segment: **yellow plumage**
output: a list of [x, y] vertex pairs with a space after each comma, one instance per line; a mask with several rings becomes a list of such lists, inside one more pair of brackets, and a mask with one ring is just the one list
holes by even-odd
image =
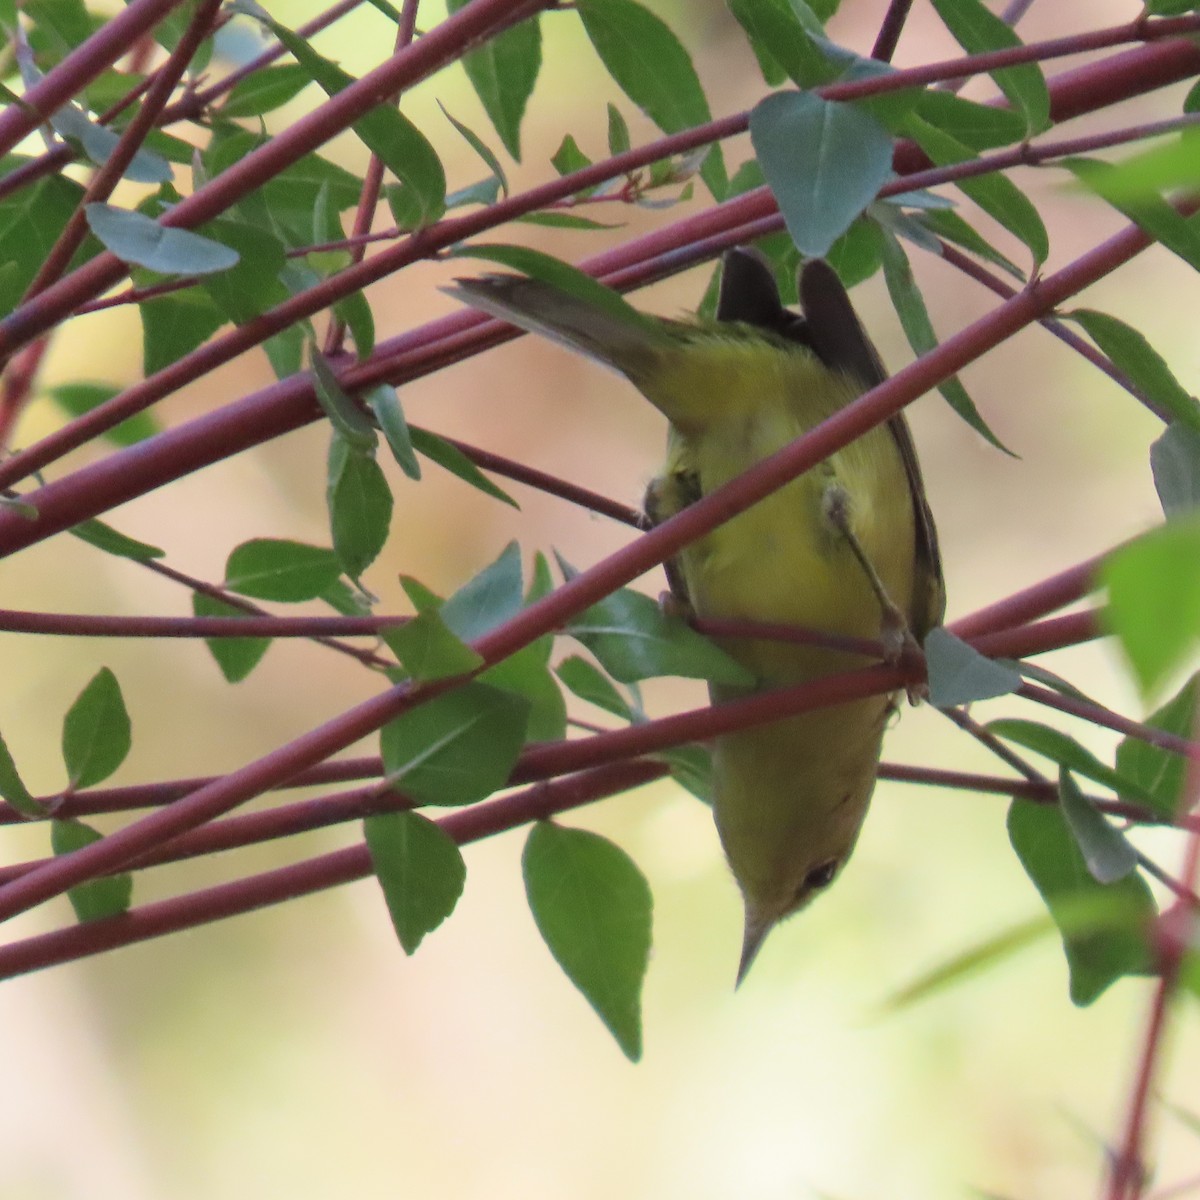
[[[882, 370], [834, 274], [822, 263], [810, 264], [801, 280], [808, 323], [781, 307], [769, 269], [746, 251], [727, 255], [718, 322], [669, 322], [599, 308], [540, 281], [500, 276], [460, 282], [459, 291], [469, 303], [557, 339], [621, 371], [670, 421], [668, 458], [647, 494], [647, 514], [658, 523], [807, 432], [882, 378]], [[852, 443], [783, 488], [685, 548], [667, 570], [676, 595], [701, 617], [796, 625], [864, 639], [887, 633], [884, 610], [888, 602], [918, 638], [940, 619], [943, 601], [936, 541], [909, 433], [899, 417]], [[874, 785], [882, 735], [893, 697], [877, 696], [719, 737], [714, 744], [714, 815], [727, 857], [744, 896], [746, 925], [739, 981], [771, 928], [831, 881], [853, 847]], [[864, 665], [850, 653], [792, 643], [723, 638], [721, 646], [755, 675], [755, 691], [796, 683]], [[730, 699], [735, 689], [711, 687], [714, 701]]]

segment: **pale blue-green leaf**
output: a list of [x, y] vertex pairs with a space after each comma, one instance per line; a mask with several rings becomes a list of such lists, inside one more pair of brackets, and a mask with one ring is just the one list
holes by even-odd
[[1150, 458], [1155, 487], [1165, 514], [1168, 518], [1186, 514], [1200, 506], [1200, 434], [1189, 425], [1176, 421], [1171, 423], [1161, 436], [1151, 445]]
[[1112, 884], [1136, 871], [1138, 864], [1137, 852], [1125, 836], [1111, 824], [1091, 803], [1079, 788], [1067, 768], [1061, 767], [1059, 774], [1059, 800], [1067, 826], [1090, 874], [1099, 884]]
[[237, 251], [187, 230], [164, 227], [141, 213], [125, 210], [103, 203], [92, 203], [84, 206], [89, 227], [106, 248], [123, 261], [145, 267], [165, 275], [201, 275], [230, 269], [238, 262]]
[[873, 116], [851, 105], [827, 101], [812, 93], [789, 92], [769, 95], [751, 111], [750, 130], [755, 152], [795, 243], [806, 254], [820, 257], [873, 201], [892, 169], [892, 137]]
[[943, 709], [1009, 694], [1021, 686], [1021, 678], [1018, 672], [985, 657], [941, 626], [931, 630], [925, 638], [924, 649], [927, 665], [931, 704]]

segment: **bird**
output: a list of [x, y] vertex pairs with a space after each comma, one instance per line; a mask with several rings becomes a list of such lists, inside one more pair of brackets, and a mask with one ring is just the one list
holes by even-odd
[[[446, 290], [467, 304], [580, 352], [623, 375], [668, 421], [666, 460], [645, 494], [647, 522], [661, 523], [801, 436], [887, 377], [836, 271], [820, 258], [803, 263], [798, 280], [801, 314], [784, 306], [771, 266], [754, 250], [741, 246], [724, 254], [715, 318], [666, 319], [643, 314], [598, 284], [568, 289], [548, 279], [500, 273], [459, 280]], [[936, 532], [910, 430], [902, 415], [895, 415], [683, 549], [664, 565], [675, 607], [698, 618], [803, 627], [833, 635], [878, 640], [892, 662], [944, 618], [945, 589]], [[744, 903], [743, 939], [736, 980], [741, 985], [770, 931], [831, 885], [853, 850], [875, 785], [885, 725], [896, 708], [896, 695], [883, 693], [719, 735], [712, 744], [712, 799], [716, 829]], [[712, 702], [797, 684], [863, 665], [860, 655], [826, 645], [727, 635], [714, 640], [753, 676], [753, 685], [709, 684]]]

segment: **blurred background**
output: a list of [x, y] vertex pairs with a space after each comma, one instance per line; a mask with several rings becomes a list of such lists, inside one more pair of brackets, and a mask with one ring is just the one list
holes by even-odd
[[[568, 815], [566, 821], [614, 837], [648, 874], [655, 898], [654, 947], [645, 990], [645, 1059], [631, 1066], [544, 948], [526, 907], [520, 873], [521, 830], [469, 848], [467, 889], [453, 917], [406, 960], [370, 881], [0, 986], [0, 1036], [8, 1083], [0, 1096], [0, 1196], [34, 1200], [154, 1200], [246, 1195], [443, 1196], [466, 1200], [798, 1198], [1059, 1197], [1093, 1192], [1123, 1116], [1151, 988], [1126, 979], [1087, 1011], [1070, 1006], [1058, 940], [1049, 936], [988, 972], [896, 1013], [887, 998], [945, 959], [1039, 913], [1040, 902], [1007, 845], [1004, 800], [882, 782], [856, 854], [832, 893], [774, 935], [742, 990], [733, 993], [741, 910], [705, 807], [668, 781]], [[909, 410], [942, 540], [952, 619], [1098, 552], [1160, 520], [1146, 456], [1157, 422], [1044, 331], [1030, 329], [963, 376], [985, 417], [1018, 459], [991, 450], [933, 395]], [[60, 714], [102, 664], [118, 674], [133, 718], [134, 749], [114, 783], [232, 770], [373, 693], [377, 680], [319, 646], [277, 643], [245, 683], [226, 686], [202, 644], [4, 637], [3, 733], [35, 792], [61, 788]], [[523, 339], [403, 390], [409, 419], [636, 504], [661, 452], [663, 422], [627, 385], [553, 346]], [[124, 507], [110, 516], [121, 531], [167, 548], [171, 566], [219, 582], [228, 551], [251, 535], [326, 542], [323, 475], [327, 433], [316, 425]], [[514, 485], [519, 514], [430, 466], [416, 485], [387, 464], [397, 501], [390, 546], [367, 575], [385, 611], [406, 611], [399, 572], [448, 593], [493, 559], [510, 538], [588, 566], [627, 541], [630, 531]], [[514, 190], [544, 179], [563, 132], [602, 158], [609, 98], [629, 120], [636, 144], [654, 131], [606, 79], [569, 10], [543, 17], [545, 66], [527, 116]], [[185, 591], [62, 537], [4, 563], [7, 604], [56, 612], [190, 613]], [[1187, 387], [1197, 374], [1194, 304], [1160, 301], [1194, 294], [1195, 278], [1168, 253], [1149, 251], [1082, 300], [1144, 329]], [[750, 52], [721, 0], [646, 0], [688, 44], [717, 116], [750, 107], [765, 90]], [[133, 315], [117, 310], [78, 321], [49, 357], [45, 380], [129, 383], [140, 376], [140, 333]], [[138, 903], [355, 842], [358, 826], [138, 876]], [[436, 102], [496, 143], [460, 68], [420, 86], [403, 106], [443, 152], [452, 188], [475, 181], [480, 166], [438, 111]], [[1052, 231], [1052, 271], [1120, 226], [1112, 213], [1068, 188], [1060, 171], [1024, 172]], [[885, 760], [993, 772], [993, 764], [933, 710], [907, 708], [885, 743]], [[369, 291], [381, 339], [450, 310], [437, 288], [453, 271], [424, 262]], [[1043, 660], [1089, 693], [1136, 717], [1141, 706], [1114, 651], [1100, 644]], [[991, 298], [940, 262], [912, 253], [938, 332], [948, 334], [991, 307]], [[161, 407], [164, 421], [181, 421], [271, 381], [265, 357], [251, 353]], [[609, 209], [624, 226], [608, 235], [545, 230], [502, 231], [572, 261], [688, 212]], [[1137, 3], [1061, 2], [1035, 6], [1019, 32], [1028, 42], [1134, 19]], [[376, 64], [395, 27], [366, 5], [316, 42], [354, 73]], [[1195, 1021], [1181, 1013], [1161, 1091], [1170, 1103], [1200, 1112]], [[859, 312], [893, 370], [911, 358], [879, 278], [855, 290]], [[1200, 1140], [1167, 1110], [1155, 1129], [1155, 1157], [1164, 1185], [1195, 1171]], [[958, 50], [920, 3], [896, 55], [900, 65], [952, 57]], [[704, 268], [638, 294], [638, 305], [667, 316], [694, 308], [709, 279]], [[855, 0], [830, 25], [835, 39], [867, 53], [885, 3]], [[670, 680], [647, 690], [656, 714], [702, 703], [702, 687]], [[1178, 88], [1123, 106], [1121, 124], [1179, 112]], [[45, 854], [44, 830], [5, 831], [5, 862]], [[65, 901], [14, 922], [9, 937], [70, 922]], [[277, 0], [272, 15], [296, 28], [322, 6]], [[20, 433], [27, 445], [59, 419], [39, 404]], [[347, 137], [328, 154], [361, 173], [366, 151]], [[1041, 716], [1013, 700], [979, 706], [975, 716]], [[1180, 846], [1163, 836], [1141, 844], [1174, 868]], [[1114, 740], [1082, 726], [1069, 730], [1105, 758]], [[269, 119], [280, 128], [312, 104], [309, 91]], [[744, 138], [726, 146], [731, 171], [751, 153]], [[1111, 125], [1109, 115], [1068, 126], [1070, 133]], [[246, 32], [225, 42], [230, 54], [247, 53]], [[653, 595], [665, 586], [658, 573], [638, 583]]]

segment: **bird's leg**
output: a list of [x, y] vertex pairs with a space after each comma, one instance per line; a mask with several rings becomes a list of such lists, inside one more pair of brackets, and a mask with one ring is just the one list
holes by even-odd
[[860, 565], [881, 608], [880, 636], [883, 647], [885, 661], [893, 665], [899, 663], [907, 651], [920, 649], [909, 628], [908, 621], [904, 614], [891, 598], [871, 561], [851, 527], [849, 495], [839, 484], [831, 483], [824, 492], [823, 501], [824, 516], [843, 537]]

